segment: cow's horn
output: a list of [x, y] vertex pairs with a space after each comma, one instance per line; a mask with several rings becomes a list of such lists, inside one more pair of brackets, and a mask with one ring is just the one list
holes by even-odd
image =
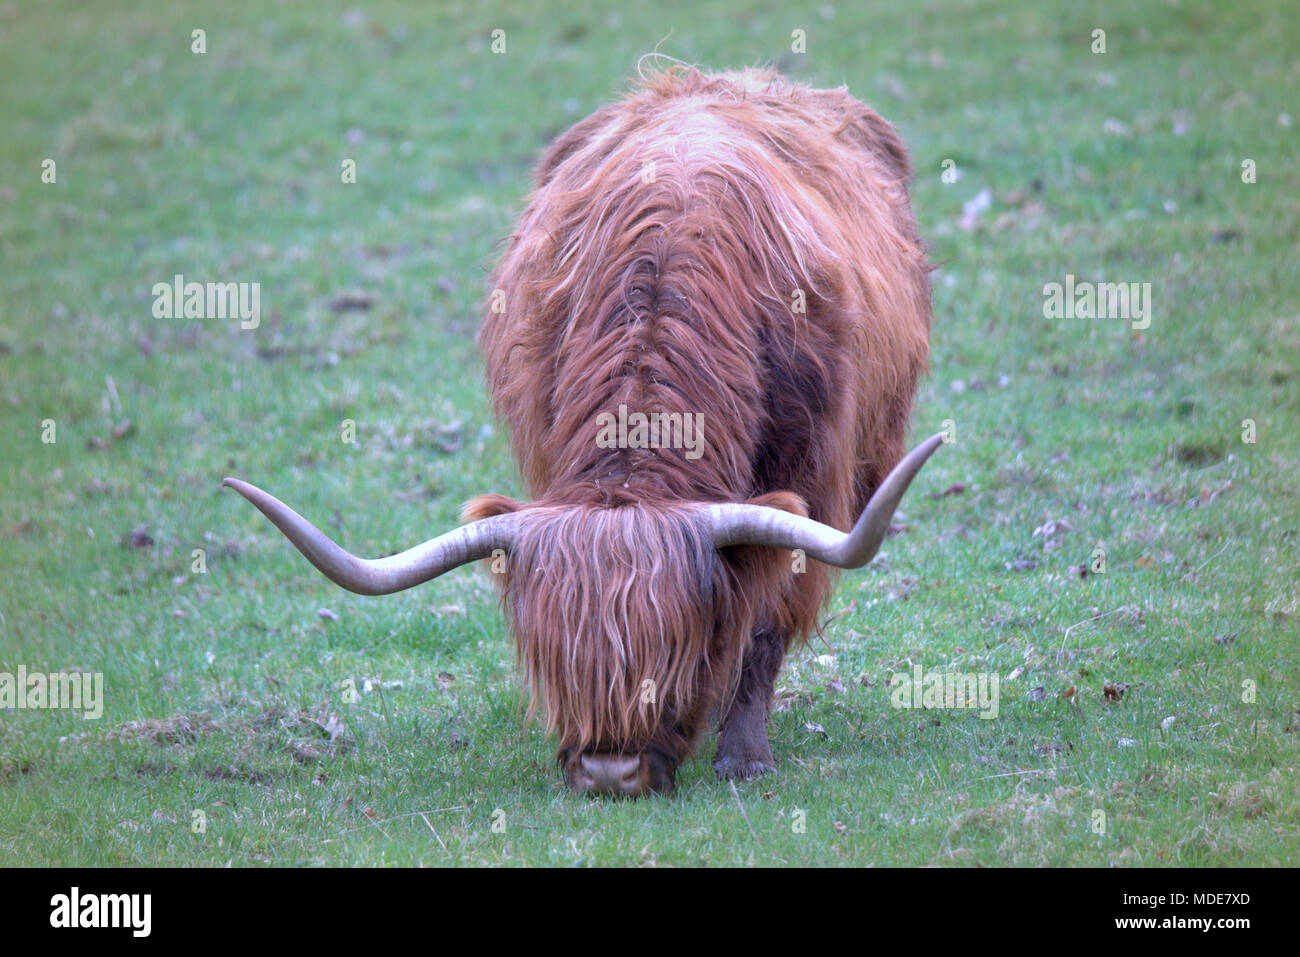
[[389, 594], [421, 584], [471, 561], [489, 557], [497, 547], [509, 552], [514, 540], [519, 517], [514, 513], [493, 516], [469, 523], [401, 553], [385, 558], [369, 560], [352, 555], [292, 509], [267, 492], [238, 479], [225, 478], [222, 485], [232, 487], [265, 514], [301, 553], [327, 577], [344, 588], [363, 595]]
[[712, 504], [703, 506], [713, 531], [713, 543], [717, 547], [746, 544], [766, 545], [803, 550], [807, 555], [825, 563], [842, 568], [860, 568], [873, 558], [887, 533], [892, 516], [909, 485], [930, 456], [944, 441], [944, 434], [936, 434], [905, 456], [879, 486], [852, 530], [847, 534], [813, 520], [771, 507], [746, 504]]

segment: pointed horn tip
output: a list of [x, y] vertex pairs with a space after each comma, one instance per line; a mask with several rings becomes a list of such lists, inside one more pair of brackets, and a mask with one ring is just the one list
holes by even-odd
[[911, 452], [904, 456], [904, 459], [910, 459], [915, 462], [917, 471], [926, 463], [939, 448], [948, 443], [947, 433], [940, 432], [932, 435], [916, 446]]
[[227, 477], [222, 480], [222, 488], [228, 487], [233, 489], [239, 494], [247, 500], [257, 505], [259, 496], [266, 496], [267, 493], [263, 492], [255, 486], [236, 478], [231, 477]]

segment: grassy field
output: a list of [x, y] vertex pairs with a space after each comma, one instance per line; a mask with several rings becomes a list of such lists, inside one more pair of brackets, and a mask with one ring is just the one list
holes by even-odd
[[[665, 4], [540, 14], [529, 4], [302, 6], [50, 2], [0, 4], [0, 284], [0, 670], [103, 672], [103, 717], [53, 710], [0, 710], [0, 864], [1253, 865], [1295, 863], [1300, 845], [1300, 596], [1300, 174], [1297, 164], [1300, 17], [1278, 2], [1028, 4], [1016, 15], [1001, 3]], [[486, 573], [471, 567], [399, 596], [367, 600], [329, 585], [220, 479], [235, 474], [279, 494], [359, 554], [382, 555], [454, 525], [461, 502], [480, 491], [524, 494], [501, 428], [492, 421], [474, 339], [487, 273], [527, 194], [529, 169], [549, 139], [626, 87], [641, 54], [654, 50], [716, 69], [768, 63], [807, 83], [847, 87], [899, 127], [913, 150], [915, 208], [936, 262], [932, 373], [921, 389], [914, 435], [956, 429], [903, 504], [905, 528], [871, 567], [842, 577], [822, 639], [789, 659], [771, 729], [778, 773], [732, 789], [711, 771], [712, 736], [680, 771], [674, 798], [595, 802], [565, 792], [543, 732], [522, 720], [512, 649]], [[999, 714], [893, 708], [889, 678], [918, 664], [931, 671], [999, 673]], [[152, 286], [179, 273], [196, 281], [260, 281], [262, 321], [154, 318]], [[1043, 289], [1066, 278], [1151, 284], [1151, 321], [1045, 317]], [[1080, 576], [1102, 549], [1106, 569]]]

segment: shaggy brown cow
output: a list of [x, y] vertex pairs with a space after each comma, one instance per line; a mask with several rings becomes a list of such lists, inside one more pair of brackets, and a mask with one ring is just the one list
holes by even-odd
[[[559, 759], [574, 790], [634, 794], [667, 790], [713, 713], [720, 719], [715, 769], [725, 777], [746, 779], [773, 769], [766, 728], [776, 674], [792, 641], [808, 638], [832, 584], [828, 565], [857, 568], [873, 557], [906, 486], [942, 440], [935, 436], [899, 463], [918, 375], [927, 367], [930, 303], [925, 254], [908, 204], [906, 148], [890, 125], [843, 90], [811, 90], [760, 70], [716, 75], [675, 67], [577, 124], [550, 147], [536, 174], [536, 188], [496, 274], [481, 338], [495, 410], [507, 425], [532, 501], [482, 495], [466, 505], [464, 526], [401, 555], [368, 562], [350, 555], [276, 499], [240, 481], [226, 480], [257, 505], [330, 579], [369, 595], [406, 588], [499, 549], [500, 582], [530, 699], [559, 741]], [[684, 426], [696, 425], [694, 443], [683, 442]]]

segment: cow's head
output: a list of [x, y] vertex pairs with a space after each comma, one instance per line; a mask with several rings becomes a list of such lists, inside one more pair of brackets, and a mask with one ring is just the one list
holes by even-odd
[[664, 506], [625, 505], [616, 507], [528, 505], [498, 496], [483, 496], [469, 504], [467, 524], [400, 554], [372, 561], [353, 556], [275, 497], [235, 478], [224, 480], [260, 509], [320, 571], [337, 584], [363, 595], [387, 594], [415, 586], [468, 562], [486, 558], [499, 577], [533, 710], [539, 708], [559, 741], [559, 758], [569, 787], [580, 792], [637, 795], [672, 790], [676, 765], [711, 707], [733, 678], [740, 659], [735, 635], [747, 635], [752, 624], [749, 593], [734, 586], [735, 564], [723, 560], [722, 550], [746, 545], [801, 550], [809, 557], [840, 568], [860, 568], [875, 555], [907, 486], [944, 438], [936, 434], [903, 459], [880, 486], [852, 530], [846, 534], [772, 504], [683, 502]]

